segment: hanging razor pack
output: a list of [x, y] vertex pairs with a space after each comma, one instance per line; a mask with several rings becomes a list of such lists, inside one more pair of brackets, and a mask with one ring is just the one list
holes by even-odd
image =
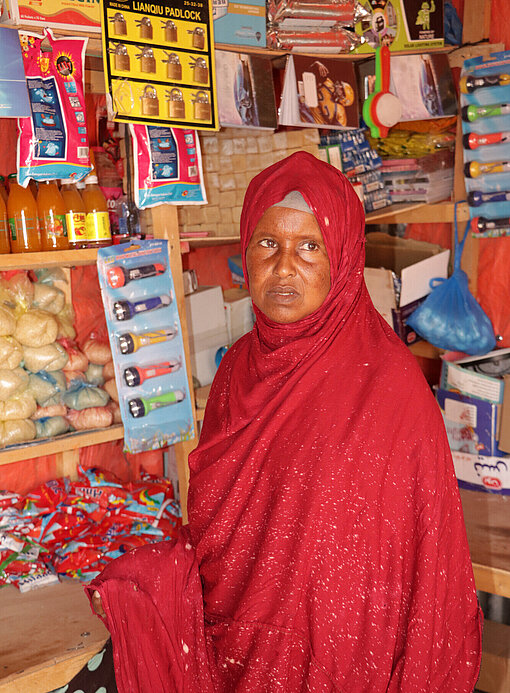
[[125, 433], [125, 448], [132, 453], [164, 447], [194, 436], [188, 376], [185, 365], [184, 348], [178, 312], [174, 299], [174, 288], [169, 266], [168, 243], [162, 240], [144, 240], [100, 249], [98, 253], [98, 271], [115, 369], [115, 375]]
[[487, 58], [477, 57], [464, 61], [460, 83], [461, 112], [463, 136], [464, 172], [467, 195], [474, 237], [490, 237], [510, 235], [510, 50], [492, 54]]

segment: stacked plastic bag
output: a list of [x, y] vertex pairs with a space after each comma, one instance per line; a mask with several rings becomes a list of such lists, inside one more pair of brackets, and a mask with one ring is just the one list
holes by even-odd
[[65, 293], [55, 284], [63, 282], [66, 276], [59, 270], [41, 270], [30, 275], [26, 272], [3, 273], [0, 286], [0, 447], [63, 434], [69, 431], [110, 426], [114, 420], [117, 409], [110, 402], [111, 397], [116, 398], [115, 381], [106, 383], [102, 374], [104, 364], [112, 363], [109, 346], [99, 342], [91, 335], [81, 351], [73, 340], [75, 336], [72, 307], [66, 301]]
[[314, 0], [268, 0], [267, 7], [268, 26], [267, 35], [267, 45], [274, 49], [313, 52], [324, 52], [345, 53], [351, 51], [362, 40], [354, 31], [355, 24], [369, 15], [367, 11], [357, 0], [331, 0], [325, 3]]
[[0, 491], [0, 585], [12, 584], [22, 592], [41, 586], [58, 582], [60, 577], [73, 578], [88, 581], [97, 576], [108, 562], [135, 547], [175, 537], [182, 523], [180, 505], [175, 499], [172, 484], [168, 479], [142, 473], [140, 481], [124, 483], [110, 473], [96, 468], [86, 470], [79, 468], [78, 481], [72, 481], [67, 478], [49, 481], [34, 489], [24, 497], [14, 493]]

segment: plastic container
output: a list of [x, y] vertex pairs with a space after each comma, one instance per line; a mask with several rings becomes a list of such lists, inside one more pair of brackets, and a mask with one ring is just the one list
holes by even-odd
[[6, 205], [7, 203], [8, 195], [7, 190], [5, 184], [5, 178], [4, 176], [0, 176], [0, 194]]
[[0, 195], [0, 254], [11, 253], [10, 245], [9, 232], [9, 228], [7, 214], [7, 209], [6, 204], [2, 195]]
[[98, 184], [98, 179], [96, 175], [90, 175], [85, 178], [85, 186], [82, 193], [82, 198], [85, 205], [86, 213], [86, 227], [87, 243], [88, 247], [98, 247], [112, 245], [112, 239], [107, 202], [105, 197]]
[[37, 205], [41, 235], [42, 247], [44, 251], [69, 249], [69, 244], [67, 232], [66, 215], [66, 206], [57, 184], [56, 181], [46, 181], [39, 184], [37, 198]]
[[69, 246], [72, 249], [83, 248], [87, 247], [86, 218], [86, 208], [77, 185], [72, 179], [63, 179], [61, 182], [61, 192], [66, 208], [66, 218]]
[[37, 252], [42, 250], [42, 246], [39, 225], [37, 206], [35, 199], [29, 188], [25, 189], [20, 186], [17, 181], [16, 174], [9, 174], [9, 193], [7, 205], [7, 209], [9, 224], [11, 252], [15, 253], [30, 252]]

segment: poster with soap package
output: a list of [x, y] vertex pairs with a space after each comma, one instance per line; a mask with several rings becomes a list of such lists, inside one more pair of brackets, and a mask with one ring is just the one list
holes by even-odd
[[510, 50], [491, 54], [488, 58], [478, 57], [464, 61], [460, 82], [464, 164], [464, 174], [473, 235], [477, 237], [494, 237], [510, 235]]
[[193, 438], [195, 434], [181, 328], [175, 298], [174, 285], [169, 266], [168, 243], [163, 240], [141, 240], [133, 243], [106, 247], [98, 250], [98, 272], [113, 358], [124, 432], [125, 449], [132, 453], [157, 449]]
[[209, 130], [219, 130], [215, 86], [214, 41], [212, 19], [212, 0], [161, 0], [149, 3], [136, 0], [102, 0], [101, 8], [103, 48], [106, 88], [111, 97], [115, 121], [153, 125], [164, 123], [170, 127]]
[[0, 117], [29, 117], [31, 113], [19, 36], [17, 31], [6, 27], [0, 27]]

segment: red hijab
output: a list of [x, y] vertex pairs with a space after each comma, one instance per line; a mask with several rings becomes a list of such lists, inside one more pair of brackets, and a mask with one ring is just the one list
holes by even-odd
[[364, 283], [364, 219], [361, 204], [343, 174], [307, 153], [298, 152], [255, 176], [247, 191], [240, 225], [243, 258], [253, 230], [266, 209], [297, 189], [316, 215], [330, 259], [331, 289], [321, 308], [293, 324], [276, 324], [256, 309], [256, 326], [226, 353], [212, 387], [199, 446], [190, 457], [189, 528], [198, 560], [204, 595], [205, 633], [215, 690], [225, 693], [297, 693], [301, 691], [392, 692], [472, 692], [477, 676], [480, 658], [480, 619], [456, 481], [440, 412], [411, 354], [374, 309]]

